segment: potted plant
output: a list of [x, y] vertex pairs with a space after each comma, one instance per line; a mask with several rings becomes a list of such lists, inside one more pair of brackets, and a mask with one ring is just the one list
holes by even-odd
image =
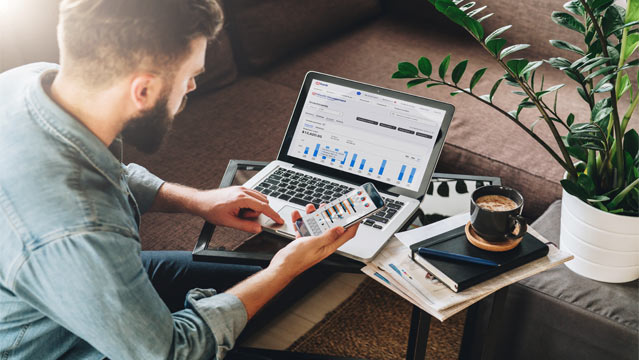
[[[484, 7], [473, 9], [476, 3], [459, 0], [429, 0], [438, 11], [463, 28], [490, 54], [504, 71], [504, 75], [495, 82], [489, 94], [479, 95], [472, 91], [485, 73], [486, 68], [479, 69], [470, 78], [468, 88], [460, 84], [469, 60], [463, 60], [453, 68], [449, 81], [446, 77], [450, 63], [450, 55], [442, 60], [435, 75], [429, 58], [421, 57], [416, 64], [401, 61], [392, 78], [411, 79], [407, 84], [408, 88], [422, 84], [429, 88], [435, 86], [447, 86], [453, 89], [451, 96], [463, 93], [493, 108], [518, 126], [541, 145], [565, 171], [565, 177], [560, 181], [563, 188], [560, 246], [576, 257], [566, 265], [574, 271], [596, 280], [611, 282], [624, 282], [639, 279], [639, 135], [635, 129], [628, 129], [628, 124], [639, 103], [639, 89], [634, 89], [634, 78], [639, 82], [639, 58], [635, 55], [639, 46], [639, 0], [628, 0], [626, 8], [616, 5], [613, 0], [571, 0], [564, 4], [565, 11], [554, 11], [551, 16], [555, 23], [583, 35], [584, 43], [581, 47], [561, 40], [549, 40], [553, 46], [570, 54], [532, 62], [524, 58], [512, 58], [515, 53], [528, 47], [528, 43], [506, 46], [506, 40], [501, 37], [512, 25], [505, 25], [486, 35], [481, 22], [492, 14], [479, 17]], [[537, 70], [544, 62], [561, 71], [571, 80], [577, 83], [577, 91], [590, 111], [589, 119], [578, 119], [571, 113], [563, 119], [557, 112], [557, 94], [563, 83], [544, 88], [543, 80], [535, 82]], [[523, 97], [515, 110], [507, 111], [493, 103], [493, 97], [502, 83], [515, 87], [514, 93]], [[533, 131], [537, 122], [545, 123], [550, 128], [558, 152]], [[529, 127], [519, 120], [520, 113], [528, 107], [538, 112], [538, 120]], [[624, 96], [629, 97], [629, 105], [622, 107]], [[554, 96], [554, 103], [547, 101]]]

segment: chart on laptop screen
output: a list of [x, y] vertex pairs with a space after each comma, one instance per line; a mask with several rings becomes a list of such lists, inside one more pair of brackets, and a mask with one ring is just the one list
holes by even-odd
[[404, 101], [323, 81], [313, 80], [306, 99], [287, 155], [414, 191], [418, 191], [445, 114], [444, 110]]

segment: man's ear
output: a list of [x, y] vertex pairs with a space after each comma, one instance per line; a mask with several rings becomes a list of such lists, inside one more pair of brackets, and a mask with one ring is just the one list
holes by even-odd
[[162, 88], [162, 83], [160, 77], [147, 73], [141, 73], [133, 76], [130, 85], [130, 97], [134, 105], [137, 110], [143, 110], [150, 109], [156, 102], [160, 95]]

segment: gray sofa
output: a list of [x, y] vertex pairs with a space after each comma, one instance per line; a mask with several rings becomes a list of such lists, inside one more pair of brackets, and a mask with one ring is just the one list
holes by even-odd
[[[227, 0], [223, 3], [226, 20], [225, 29], [207, 51], [207, 72], [198, 79], [198, 89], [176, 121], [172, 134], [158, 154], [145, 155], [126, 148], [125, 161], [140, 163], [164, 179], [202, 188], [210, 188], [219, 183], [229, 159], [271, 160], [275, 158], [305, 73], [314, 70], [391, 88], [406, 91], [405, 81], [390, 79], [399, 61], [415, 61], [425, 55], [436, 63], [452, 53], [452, 64], [470, 58], [467, 74], [488, 66], [484, 79], [494, 80], [503, 75], [491, 59], [466, 33], [443, 17], [425, 0], [322, 0]], [[627, 358], [637, 358], [637, 283], [620, 292], [609, 290], [607, 285], [585, 281], [563, 268], [542, 274], [513, 288], [507, 302], [508, 340], [501, 358], [582, 358], [585, 351], [600, 359], [608, 358], [606, 354], [622, 354]], [[448, 89], [418, 87], [409, 92], [453, 103], [456, 111], [437, 170], [441, 172], [499, 176], [505, 184], [521, 190], [526, 198], [525, 216], [536, 219], [550, 204], [561, 196], [560, 179], [563, 171], [544, 150], [518, 128], [496, 112], [471, 99], [462, 96], [450, 97]], [[56, 2], [48, 0], [22, 0], [15, 6], [30, 22], [14, 17], [0, 25], [4, 37], [0, 38], [0, 71], [28, 62], [57, 60], [55, 42]], [[483, 23], [488, 31], [509, 23], [514, 27], [505, 36], [510, 44], [527, 42], [533, 46], [524, 54], [535, 60], [555, 56], [559, 53], [548, 44], [548, 39], [558, 38], [577, 42], [569, 32], [552, 23], [549, 13], [562, 8], [563, 0], [522, 1], [487, 0], [479, 2], [495, 15]], [[201, 219], [185, 216], [149, 214], [142, 217], [143, 248], [147, 250], [177, 249], [191, 250], [202, 225]], [[590, 114], [575, 91], [575, 86], [559, 72], [545, 65], [541, 69], [548, 85], [567, 83], [560, 95], [560, 114], [574, 113], [581, 120]], [[506, 85], [495, 95], [498, 104], [515, 108], [520, 99]], [[482, 81], [476, 88], [480, 94], [489, 92], [492, 81]], [[550, 131], [539, 125], [535, 130], [543, 139], [550, 140]], [[634, 303], [615, 302], [622, 294], [631, 295]], [[535, 119], [533, 112], [523, 112], [524, 122], [532, 123]], [[235, 248], [239, 243], [229, 240], [227, 248]], [[633, 119], [630, 126], [637, 127], [639, 119]], [[590, 304], [582, 302], [595, 296]], [[592, 312], [591, 305], [601, 310]]]

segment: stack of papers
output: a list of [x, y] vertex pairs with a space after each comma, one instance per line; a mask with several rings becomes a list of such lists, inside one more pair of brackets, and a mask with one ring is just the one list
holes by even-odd
[[544, 271], [572, 259], [572, 255], [561, 251], [551, 244], [532, 228], [528, 226], [528, 231], [536, 237], [549, 244], [549, 251], [546, 256], [512, 270], [460, 292], [456, 293], [435, 278], [411, 259], [410, 245], [464, 225], [469, 221], [469, 213], [463, 213], [413, 230], [397, 233], [372, 261], [360, 270], [383, 285], [436, 318], [443, 321], [468, 307], [478, 301], [504, 287], [528, 277]]

